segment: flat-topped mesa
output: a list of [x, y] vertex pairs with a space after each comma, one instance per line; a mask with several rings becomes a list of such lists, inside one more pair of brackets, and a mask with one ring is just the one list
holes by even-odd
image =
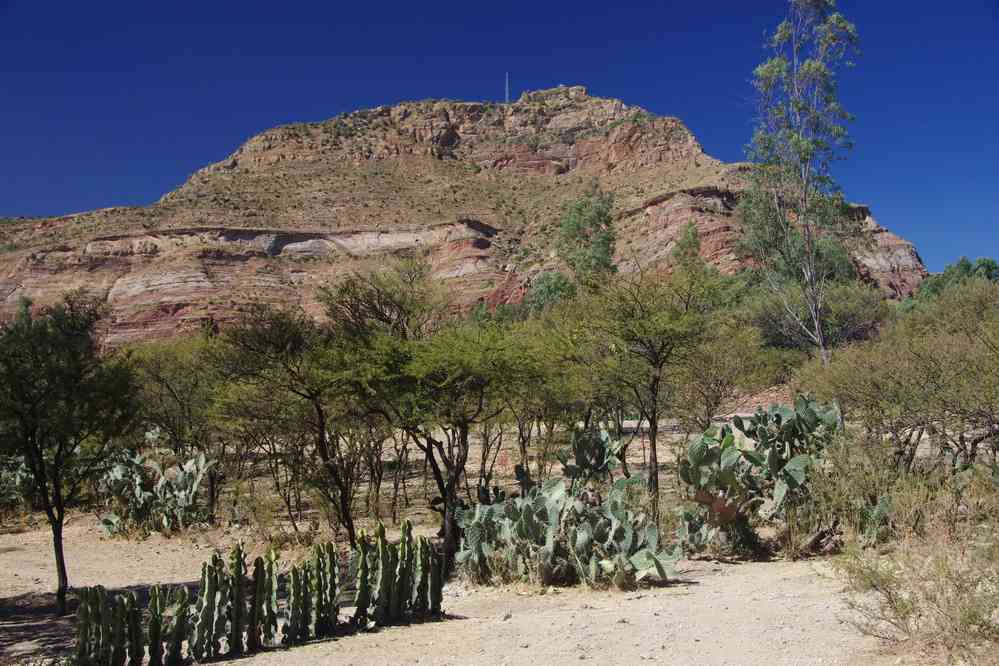
[[[164, 336], [196, 326], [202, 318], [229, 319], [252, 300], [299, 305], [318, 313], [315, 289], [350, 272], [383, 266], [387, 255], [415, 252], [427, 257], [437, 278], [446, 281], [465, 304], [518, 301], [537, 273], [562, 267], [555, 253], [556, 231], [564, 206], [597, 185], [615, 195], [619, 262], [655, 265], [664, 262], [684, 226], [692, 221], [700, 233], [704, 257], [730, 273], [745, 265], [734, 248], [741, 231], [734, 206], [744, 183], [745, 165], [726, 165], [708, 156], [683, 122], [617, 100], [592, 96], [580, 85], [525, 92], [513, 103], [430, 100], [405, 102], [352, 112], [323, 121], [275, 127], [251, 138], [226, 158], [194, 173], [185, 183], [150, 206], [112, 208], [54, 218], [2, 222], [0, 232], [0, 312], [12, 310], [22, 295], [47, 303], [74, 286], [87, 287], [109, 302], [117, 341]], [[874, 243], [854, 257], [865, 276], [896, 297], [909, 293], [926, 273], [914, 247], [870, 220], [865, 222]]]

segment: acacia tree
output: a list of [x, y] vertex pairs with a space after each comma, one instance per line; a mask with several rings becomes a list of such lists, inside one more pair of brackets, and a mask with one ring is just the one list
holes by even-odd
[[211, 520], [215, 522], [219, 496], [232, 462], [242, 463], [230, 443], [217, 426], [216, 401], [223, 392], [222, 379], [210, 363], [213, 341], [205, 335], [195, 335], [190, 337], [144, 344], [133, 352], [140, 388], [141, 419], [146, 426], [159, 432], [164, 442], [180, 457], [188, 455], [192, 452], [200, 452], [215, 463], [207, 472], [209, 509]]
[[703, 340], [688, 353], [682, 366], [674, 403], [676, 415], [686, 432], [702, 432], [711, 427], [714, 418], [725, 404], [736, 397], [740, 389], [756, 388], [760, 376], [765, 367], [765, 360], [761, 353], [762, 341], [758, 331], [739, 322], [733, 322], [727, 317], [715, 316], [708, 321], [706, 334]]
[[479, 324], [469, 322], [448, 327], [414, 346], [412, 358], [406, 370], [409, 377], [407, 383], [415, 389], [407, 399], [409, 419], [406, 428], [425, 455], [433, 473], [443, 504], [443, 544], [448, 568], [461, 540], [456, 516], [459, 509], [459, 489], [468, 459], [472, 429], [497, 417], [505, 408], [501, 398], [508, 381], [518, 374], [508, 352], [506, 332], [496, 323]]
[[857, 237], [857, 223], [851, 217], [830, 172], [832, 164], [851, 147], [845, 124], [851, 117], [837, 100], [837, 76], [855, 50], [858, 40], [856, 27], [835, 10], [835, 0], [789, 0], [789, 13], [768, 41], [773, 56], [754, 70], [754, 85], [758, 94], [758, 122], [749, 153], [754, 163], [749, 187], [740, 204], [745, 231], [744, 244], [775, 293], [783, 295], [788, 282], [797, 286], [806, 305], [804, 316], [788, 302], [784, 303], [785, 314], [817, 348], [824, 363], [829, 361], [829, 345], [825, 336], [823, 304], [827, 286], [842, 263], [842, 241]]
[[299, 524], [302, 520], [303, 496], [310, 469], [308, 452], [314, 435], [310, 426], [309, 407], [302, 401], [276, 401], [273, 392], [264, 387], [239, 383], [226, 383], [222, 388], [220, 396], [216, 399], [214, 413], [228, 438], [242, 442], [245, 448], [259, 455], [263, 459], [275, 490], [283, 502], [290, 525], [296, 534], [300, 533]]
[[123, 355], [102, 354], [95, 330], [105, 310], [95, 301], [73, 293], [58, 304], [33, 314], [29, 302], [23, 301], [16, 317], [0, 329], [0, 445], [5, 453], [22, 456], [29, 473], [33, 498], [42, 505], [51, 528], [58, 582], [57, 605], [59, 614], [65, 614], [68, 577], [63, 547], [63, 531], [66, 509], [78, 499], [85, 484], [104, 472], [117, 438], [131, 425], [135, 413], [133, 372]]
[[317, 323], [301, 311], [280, 310], [260, 305], [247, 313], [242, 322], [224, 333], [216, 361], [229, 378], [267, 392], [274, 401], [293, 400], [299, 403], [311, 434], [311, 452], [317, 459], [308, 477], [311, 484], [329, 504], [352, 543], [356, 538], [352, 509], [362, 452], [351, 429], [351, 418], [344, 418], [344, 412], [349, 410], [349, 377], [353, 371], [346, 354], [348, 347], [342, 344], [332, 329]]
[[653, 513], [658, 519], [659, 469], [657, 445], [660, 422], [682, 382], [684, 365], [706, 337], [707, 319], [724, 298], [724, 283], [721, 276], [698, 257], [699, 245], [695, 229], [690, 225], [674, 250], [672, 270], [667, 274], [642, 271], [623, 276], [605, 287], [592, 302], [589, 316], [581, 323], [604, 349], [610, 362], [607, 367], [615, 382], [625, 390], [648, 427], [650, 471], [648, 485]]

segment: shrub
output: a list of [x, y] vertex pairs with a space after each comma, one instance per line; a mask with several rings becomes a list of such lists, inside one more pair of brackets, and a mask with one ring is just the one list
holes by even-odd
[[888, 511], [890, 524], [898, 542], [886, 552], [852, 546], [837, 564], [852, 593], [849, 603], [857, 615], [856, 625], [865, 633], [893, 642], [906, 642], [925, 648], [945, 651], [950, 656], [975, 661], [999, 636], [999, 524], [996, 519], [999, 502], [998, 471], [981, 465], [933, 482], [932, 477], [904, 478], [896, 496], [902, 501]]

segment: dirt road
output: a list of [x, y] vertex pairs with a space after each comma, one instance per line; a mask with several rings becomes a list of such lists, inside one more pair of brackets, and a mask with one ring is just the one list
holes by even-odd
[[[736, 564], [682, 563], [682, 582], [668, 587], [625, 593], [573, 589], [543, 594], [532, 588], [470, 588], [458, 582], [445, 589], [446, 621], [398, 627], [259, 655], [239, 662], [259, 666], [317, 663], [359, 664], [537, 664], [590, 661], [602, 664], [637, 664], [644, 660], [664, 664], [800, 665], [815, 664], [873, 664], [883, 661], [876, 642], [862, 636], [846, 622], [840, 587], [824, 561]], [[54, 579], [48, 531], [41, 526], [32, 531], [0, 535], [0, 660], [18, 664], [32, 654], [59, 652], [72, 644], [71, 620], [54, 621], [50, 615]], [[232, 534], [169, 539], [155, 536], [143, 542], [101, 539], [94, 523], [82, 519], [67, 527], [66, 546], [73, 584], [142, 589], [154, 583], [193, 583], [212, 547], [240, 537]]]

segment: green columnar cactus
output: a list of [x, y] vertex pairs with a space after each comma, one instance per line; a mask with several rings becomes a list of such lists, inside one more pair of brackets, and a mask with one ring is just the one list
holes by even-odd
[[368, 560], [369, 546], [366, 533], [362, 529], [358, 537], [355, 551], [357, 559], [357, 580], [355, 596], [355, 611], [353, 622], [356, 627], [362, 627], [367, 623], [369, 607], [372, 599], [371, 580], [371, 575]]
[[289, 572], [288, 587], [288, 600], [286, 608], [287, 617], [283, 627], [282, 636], [282, 643], [288, 645], [294, 644], [297, 641], [300, 631], [299, 627], [301, 614], [301, 588], [300, 572], [297, 566], [292, 566]]
[[98, 610], [100, 636], [98, 642], [98, 648], [96, 652], [96, 658], [103, 663], [109, 663], [111, 658], [111, 653], [113, 641], [112, 637], [113, 617], [112, 619], [113, 608], [111, 603], [107, 596], [106, 590], [101, 586], [96, 586], [95, 590], [97, 595]]
[[195, 614], [195, 621], [193, 629], [193, 639], [190, 646], [193, 657], [199, 661], [214, 657], [214, 636], [216, 617], [217, 572], [213, 564], [206, 562], [202, 564], [202, 571], [200, 592]]
[[170, 634], [166, 658], [166, 666], [180, 666], [183, 662], [183, 644], [188, 634], [188, 618], [190, 607], [190, 602], [188, 590], [186, 586], [175, 589], [174, 596], [175, 614]]
[[219, 553], [214, 553], [212, 563], [216, 573], [216, 604], [210, 650], [212, 656], [222, 655], [222, 639], [227, 636], [227, 629], [232, 613], [231, 584], [225, 560]]
[[265, 563], [265, 575], [262, 624], [264, 645], [271, 645], [276, 641], [278, 629], [277, 608], [278, 579], [277, 572], [278, 553], [273, 547], [267, 551]]
[[145, 640], [142, 628], [141, 619], [141, 611], [139, 607], [138, 601], [134, 592], [129, 592], [126, 599], [127, 634], [128, 638], [128, 662], [130, 666], [140, 666], [143, 662], [145, 654], [144, 646]]
[[307, 562], [303, 564], [300, 577], [301, 591], [300, 599], [301, 603], [300, 622], [298, 626], [299, 633], [298, 636], [299, 642], [303, 643], [309, 640], [310, 636], [310, 626], [313, 615], [312, 603], [313, 599], [312, 586], [313, 574], [311, 570], [311, 566]]
[[229, 572], [230, 584], [230, 608], [229, 655], [234, 656], [242, 655], [244, 650], [243, 637], [246, 616], [245, 583], [246, 573], [245, 556], [243, 547], [240, 542], [231, 552]]
[[124, 597], [120, 595], [116, 595], [113, 602], [112, 617], [112, 633], [111, 658], [110, 662], [111, 666], [124, 666], [126, 657], [127, 631], [127, 627], [126, 610]]
[[442, 614], [443, 567], [444, 563], [444, 558], [431, 549], [430, 564], [430, 584], [429, 588], [430, 604], [430, 611], [432, 615], [437, 616]]
[[163, 646], [162, 642], [163, 632], [163, 612], [165, 604], [164, 596], [159, 586], [153, 586], [150, 591], [149, 610], [150, 614], [147, 634], [149, 646], [149, 666], [163, 666]]
[[316, 544], [313, 548], [313, 560], [311, 570], [311, 584], [313, 617], [314, 629], [316, 638], [325, 637], [328, 633], [328, 620], [329, 616], [328, 603], [328, 577], [327, 564], [325, 558], [325, 552], [321, 545]]
[[425, 615], [429, 609], [428, 590], [431, 564], [430, 559], [430, 553], [431, 547], [426, 537], [420, 537], [417, 546], [417, 569], [414, 575], [414, 592], [412, 604], [413, 612], [418, 615]]
[[389, 612], [390, 622], [400, 622], [403, 616], [410, 591], [409, 586], [409, 576], [407, 570], [409, 563], [409, 534], [411, 527], [408, 520], [402, 522], [402, 529], [400, 542], [394, 549], [394, 578]]
[[247, 627], [247, 652], [252, 653], [259, 651], [262, 645], [262, 631], [265, 613], [265, 598], [267, 594], [266, 566], [263, 558], [257, 557], [254, 561], [252, 583], [252, 592]]
[[91, 592], [90, 588], [81, 588], [78, 592], [79, 604], [77, 610], [77, 636], [75, 650], [76, 661], [83, 664], [92, 659], [91, 646], [93, 632], [91, 620], [91, 600], [90, 602]]
[[394, 569], [392, 565], [392, 549], [386, 540], [384, 524], [379, 523], [376, 533], [378, 568], [378, 583], [374, 617], [376, 625], [385, 625], [389, 622], [391, 597], [394, 580]]
[[338, 599], [340, 591], [340, 577], [336, 547], [331, 541], [323, 546], [326, 563], [328, 589], [327, 593], [328, 603], [328, 613], [327, 626], [330, 633], [335, 632], [338, 622], [338, 614], [339, 608]]

